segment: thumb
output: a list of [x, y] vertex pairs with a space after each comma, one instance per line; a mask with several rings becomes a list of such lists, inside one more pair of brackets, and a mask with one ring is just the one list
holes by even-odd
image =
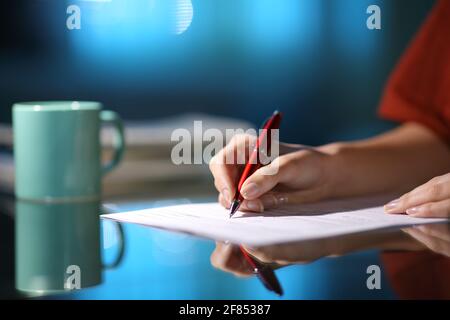
[[[285, 175], [286, 167], [280, 166], [278, 161], [274, 161], [268, 165], [259, 169], [252, 174], [244, 183], [240, 191], [241, 195], [247, 200], [253, 200], [258, 198], [269, 191], [273, 189], [278, 183], [283, 182]], [[275, 159], [278, 160], [279, 158]]]

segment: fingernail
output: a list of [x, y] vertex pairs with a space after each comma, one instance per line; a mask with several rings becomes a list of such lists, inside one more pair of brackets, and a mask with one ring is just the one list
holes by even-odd
[[241, 191], [242, 196], [245, 198], [249, 198], [258, 195], [259, 189], [259, 188], [255, 183], [251, 183], [247, 185]]
[[391, 213], [395, 211], [395, 209], [397, 209], [399, 203], [399, 199], [396, 199], [392, 201], [385, 205], [384, 208], [387, 213]]
[[264, 209], [259, 201], [248, 201], [247, 204], [248, 209], [258, 212], [262, 212]]
[[412, 207], [414, 208], [410, 208], [406, 210], [406, 213], [409, 215], [415, 215], [419, 214], [423, 212], [423, 208], [419, 207]]

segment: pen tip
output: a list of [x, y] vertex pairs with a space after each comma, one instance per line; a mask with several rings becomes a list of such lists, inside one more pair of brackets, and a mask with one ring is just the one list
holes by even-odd
[[239, 201], [233, 201], [233, 202], [230, 208], [230, 219], [233, 216], [238, 209], [240, 204]]
[[282, 297], [283, 295], [283, 291], [280, 287], [279, 289], [273, 291], [278, 295], [276, 296]]

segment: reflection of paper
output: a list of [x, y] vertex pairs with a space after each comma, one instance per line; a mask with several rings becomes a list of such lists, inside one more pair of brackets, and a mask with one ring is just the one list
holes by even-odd
[[404, 215], [395, 215], [385, 214], [382, 207], [376, 207], [330, 213], [329, 204], [309, 205], [298, 211], [302, 211], [301, 215], [295, 213], [291, 210], [286, 210], [275, 212], [266, 212], [262, 214], [252, 214], [239, 212], [230, 220], [228, 210], [215, 203], [206, 203], [202, 204], [188, 204], [105, 215], [101, 217], [122, 221], [190, 233], [212, 239], [222, 241], [227, 240], [237, 244], [241, 243], [256, 246], [295, 241], [307, 240], [328, 237], [384, 228], [406, 226], [417, 224], [446, 221], [446, 219], [431, 219], [415, 218]]

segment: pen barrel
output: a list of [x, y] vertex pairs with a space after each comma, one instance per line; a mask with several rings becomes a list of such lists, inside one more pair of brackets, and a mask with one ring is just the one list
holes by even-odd
[[271, 149], [271, 139], [270, 130], [274, 129], [278, 129], [280, 124], [281, 118], [281, 113], [276, 111], [273, 115], [264, 125], [256, 142], [255, 147], [252, 152], [249, 156], [249, 160], [245, 166], [240, 178], [237, 189], [234, 199], [239, 201], [239, 202], [243, 201], [243, 197], [241, 196], [240, 191], [246, 179], [250, 176], [262, 166], [260, 159], [260, 153], [262, 144], [267, 148], [266, 152]]
[[250, 176], [257, 170], [262, 166], [258, 161], [258, 152], [259, 152], [257, 148], [255, 148], [252, 153], [246, 166], [245, 166], [238, 184], [238, 191], [239, 193], [242, 187], [242, 186], [248, 177]]

